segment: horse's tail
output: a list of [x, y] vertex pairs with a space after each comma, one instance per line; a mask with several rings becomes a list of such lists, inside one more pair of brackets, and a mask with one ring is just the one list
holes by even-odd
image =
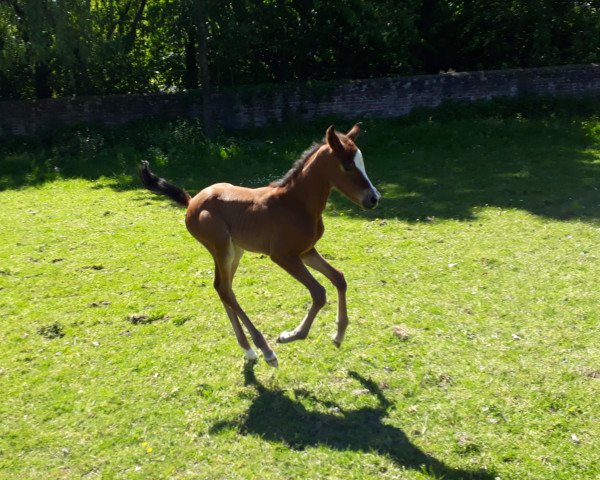
[[190, 204], [191, 196], [186, 191], [170, 183], [164, 179], [157, 176], [149, 170], [149, 161], [142, 160], [140, 169], [139, 170], [139, 176], [143, 184], [148, 190], [165, 195], [180, 204], [186, 207]]

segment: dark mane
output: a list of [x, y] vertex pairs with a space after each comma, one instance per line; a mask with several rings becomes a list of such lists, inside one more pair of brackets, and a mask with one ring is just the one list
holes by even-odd
[[284, 176], [277, 180], [271, 182], [270, 186], [276, 187], [280, 187], [285, 185], [292, 181], [299, 173], [308, 159], [324, 144], [315, 142], [306, 150], [302, 154], [299, 159], [295, 161], [291, 168]]

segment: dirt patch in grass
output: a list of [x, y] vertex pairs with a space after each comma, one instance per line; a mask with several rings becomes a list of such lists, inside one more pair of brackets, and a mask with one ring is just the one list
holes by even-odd
[[37, 331], [40, 335], [47, 339], [51, 339], [60, 338], [64, 337], [65, 335], [63, 328], [58, 322], [54, 322], [54, 323], [40, 327]]

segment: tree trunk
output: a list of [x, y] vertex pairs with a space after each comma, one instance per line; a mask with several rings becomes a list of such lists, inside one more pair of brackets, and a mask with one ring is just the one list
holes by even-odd
[[128, 33], [125, 38], [127, 47], [128, 52], [132, 50], [137, 36], [137, 29], [143, 15], [143, 13], [147, 3], [147, 0], [141, 0], [137, 10], [130, 29]]
[[52, 89], [50, 85], [50, 81], [51, 71], [47, 63], [43, 62], [39, 62], [35, 64], [34, 70], [33, 81], [36, 98], [41, 99], [50, 98], [52, 95]]
[[123, 28], [125, 21], [130, 9], [132, 1], [129, 0], [125, 6], [123, 10], [119, 15], [117, 20], [108, 28], [107, 36], [107, 40], [112, 40], [114, 34], [118, 27], [119, 30], [119, 34], [122, 34]]
[[184, 84], [187, 89], [197, 89], [199, 85], [197, 57], [196, 40], [195, 28], [189, 28], [188, 35], [185, 45], [185, 63]]
[[206, 1], [202, 0], [197, 3], [196, 12], [196, 25], [199, 38], [199, 43], [198, 60], [200, 71], [200, 77], [202, 92], [202, 120], [205, 134], [210, 137], [214, 132], [212, 117], [211, 89], [210, 78], [208, 67], [208, 48], [207, 41], [208, 37], [207, 20]]
[[[41, 99], [50, 98], [52, 95], [52, 88], [50, 83], [51, 77], [51, 69], [46, 61], [37, 59], [33, 63], [33, 85], [36, 98]], [[27, 55], [31, 58], [33, 57], [31, 50], [31, 38], [28, 30], [29, 26], [26, 17], [26, 12], [15, 0], [9, 1], [15, 13], [20, 24], [21, 35], [23, 40], [28, 47]]]

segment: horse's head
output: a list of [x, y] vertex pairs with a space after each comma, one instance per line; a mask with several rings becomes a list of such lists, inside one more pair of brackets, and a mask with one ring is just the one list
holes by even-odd
[[333, 159], [331, 163], [331, 183], [348, 198], [358, 205], [366, 209], [372, 209], [376, 207], [381, 197], [379, 193], [367, 176], [361, 151], [357, 147], [354, 142], [360, 132], [362, 126], [357, 123], [346, 135], [335, 132], [333, 125], [329, 127], [326, 133], [326, 143], [329, 148], [329, 152]]

